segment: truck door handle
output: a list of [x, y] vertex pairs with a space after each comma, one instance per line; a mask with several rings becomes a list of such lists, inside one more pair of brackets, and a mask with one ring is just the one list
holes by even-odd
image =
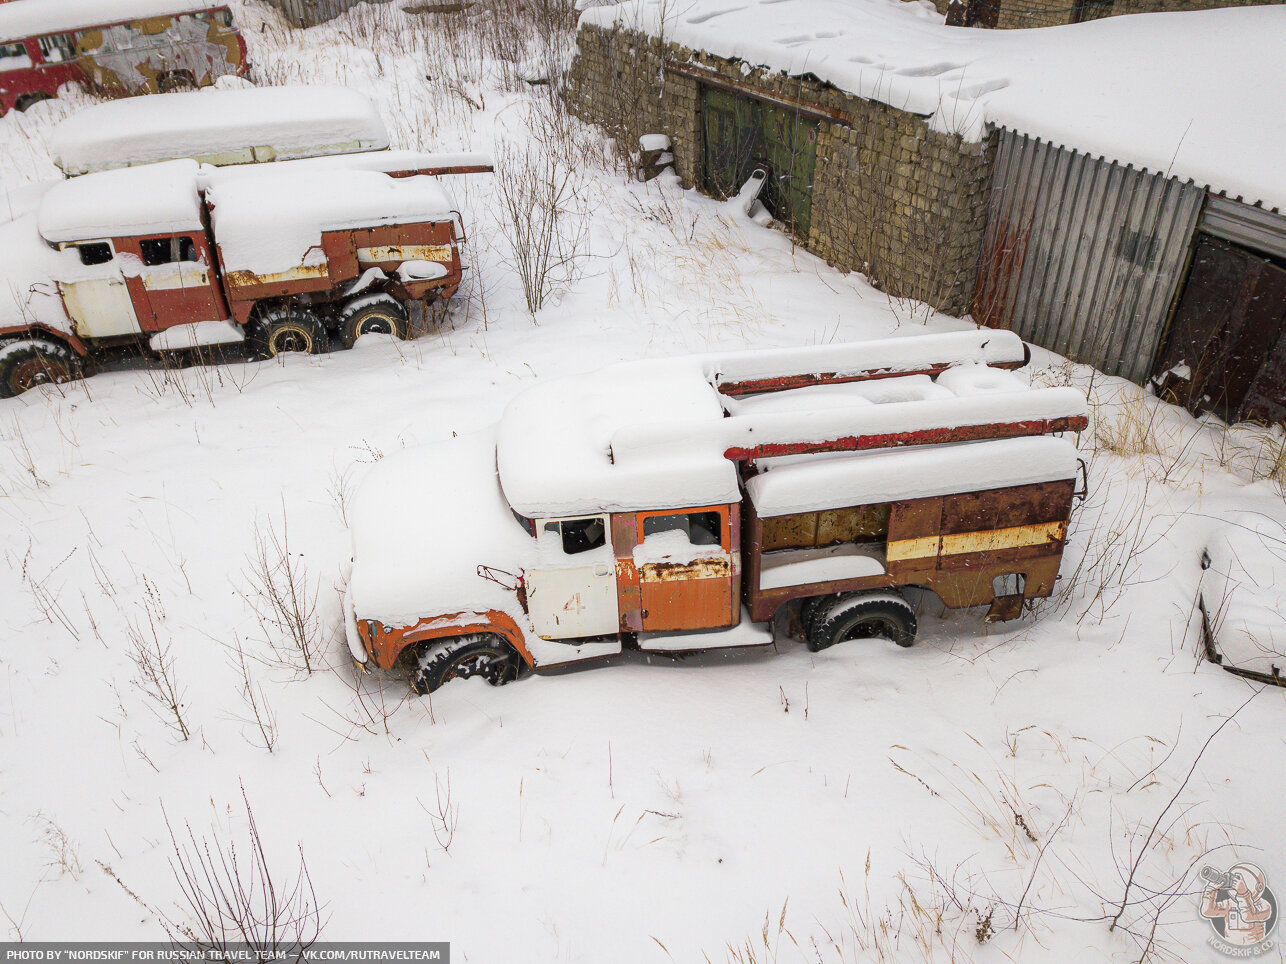
[[595, 564], [593, 571], [594, 575], [601, 576], [609, 574], [611, 571], [611, 567], [606, 564]]

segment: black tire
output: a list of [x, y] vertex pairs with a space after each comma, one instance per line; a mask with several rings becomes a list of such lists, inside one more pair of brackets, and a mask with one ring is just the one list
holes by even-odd
[[914, 642], [918, 625], [912, 608], [902, 597], [887, 593], [875, 595], [843, 595], [814, 615], [806, 640], [809, 649], [816, 652], [844, 641], [867, 638], [886, 638], [903, 647], [910, 647]]
[[820, 596], [808, 597], [800, 601], [799, 612], [799, 622], [806, 638], [807, 638], [813, 618], [824, 605], [832, 603], [837, 597], [832, 594]]
[[358, 296], [345, 305], [340, 314], [340, 337], [346, 348], [351, 348], [361, 335], [374, 333], [391, 334], [400, 339], [407, 338], [409, 324], [407, 312], [401, 302], [390, 295], [379, 293], [371, 295]]
[[22, 95], [15, 102], [15, 110], [22, 112], [26, 111], [35, 104], [47, 100], [52, 99], [50, 94], [37, 92]]
[[80, 360], [67, 346], [45, 339], [19, 339], [0, 343], [0, 398], [14, 397], [42, 384], [67, 382], [81, 376]]
[[289, 352], [320, 354], [328, 350], [328, 342], [324, 326], [314, 313], [298, 305], [290, 305], [273, 308], [265, 311], [252, 321], [248, 340], [251, 351], [256, 357], [268, 358]]
[[503, 685], [519, 678], [524, 667], [523, 660], [510, 644], [497, 635], [489, 633], [478, 633], [436, 641], [429, 644], [420, 652], [417, 665], [412, 674], [412, 688], [420, 695], [432, 692], [453, 679], [480, 676], [492, 685]]

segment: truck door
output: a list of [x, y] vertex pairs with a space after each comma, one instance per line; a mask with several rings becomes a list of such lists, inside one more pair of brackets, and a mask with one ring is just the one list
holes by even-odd
[[82, 265], [92, 268], [92, 278], [71, 282], [60, 282], [59, 286], [68, 315], [72, 319], [77, 335], [83, 338], [97, 338], [136, 334], [141, 331], [134, 303], [123, 273], [121, 259], [110, 240], [97, 240], [64, 245], [64, 250], [77, 250]]
[[688, 510], [638, 513], [637, 531], [642, 540], [633, 548], [633, 560], [639, 581], [643, 632], [683, 631], [731, 626], [737, 622], [739, 614], [733, 599], [734, 568], [727, 506]]
[[142, 267], [137, 281], [140, 306], [145, 303], [151, 316], [140, 319], [145, 331], [161, 331], [177, 325], [197, 322], [223, 320], [227, 314], [219, 293], [213, 282], [214, 274], [210, 266], [211, 258], [203, 237], [196, 234], [179, 235], [139, 239], [137, 243]]
[[616, 634], [618, 630], [618, 611], [615, 561], [609, 539], [608, 518], [604, 515], [538, 521], [539, 563], [525, 572], [529, 616], [537, 635], [545, 639], [568, 639]]

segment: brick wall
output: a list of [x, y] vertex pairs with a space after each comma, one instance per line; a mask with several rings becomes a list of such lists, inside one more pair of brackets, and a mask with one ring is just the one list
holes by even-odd
[[704, 143], [701, 126], [700, 81], [665, 70], [665, 61], [703, 70], [731, 81], [845, 115], [842, 121], [819, 123], [810, 230], [802, 242], [807, 248], [844, 270], [859, 270], [894, 297], [916, 298], [955, 315], [968, 312], [984, 230], [996, 138], [975, 145], [930, 130], [925, 118], [847, 94], [821, 83], [757, 69], [744, 73], [742, 65], [629, 31], [608, 31], [586, 24], [578, 33], [579, 50], [567, 83], [571, 107], [579, 117], [607, 128], [627, 150], [634, 148], [641, 133], [666, 133], [673, 139], [677, 174], [688, 186], [701, 185]]

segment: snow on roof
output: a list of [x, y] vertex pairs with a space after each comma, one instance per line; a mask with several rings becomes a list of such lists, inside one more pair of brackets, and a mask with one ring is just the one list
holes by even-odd
[[432, 177], [420, 176], [397, 178], [373, 171], [307, 166], [309, 161], [244, 169], [206, 169], [205, 179], [214, 232], [226, 271], [248, 270], [262, 275], [297, 267], [320, 244], [322, 231], [449, 219], [456, 206], [449, 193]]
[[52, 243], [113, 237], [203, 230], [198, 189], [199, 164], [191, 160], [176, 160], [159, 164], [93, 174], [54, 185], [45, 193], [39, 208], [38, 221], [40, 234]]
[[796, 76], [809, 74], [854, 94], [927, 116], [936, 129], [980, 140], [988, 124], [1002, 125], [1084, 153], [1174, 175], [1266, 207], [1286, 209], [1286, 179], [1281, 176], [1281, 160], [1286, 154], [1286, 114], [1280, 109], [1286, 78], [1282, 39], [1286, 34], [1286, 5], [1115, 17], [1069, 26], [1021, 30], [990, 30], [949, 27], [928, 4], [883, 0], [687, 0], [628, 0], [585, 11], [581, 23], [636, 28], [688, 47]]
[[15, 0], [0, 5], [0, 40], [16, 40], [32, 36], [76, 30], [80, 28], [118, 23], [142, 18], [207, 10], [228, 5], [220, 0], [113, 0], [109, 3], [104, 0]]
[[360, 93], [340, 86], [292, 86], [232, 89], [214, 89], [122, 99], [91, 106], [60, 122], [51, 134], [50, 145], [55, 162], [68, 176], [177, 158], [192, 158], [205, 163], [243, 163], [258, 159], [249, 155], [253, 147], [267, 160], [285, 160], [319, 155], [385, 149], [389, 144], [388, 132], [372, 102]]
[[771, 466], [746, 482], [747, 494], [761, 517], [912, 499], [1075, 478], [1077, 473], [1077, 451], [1071, 442], [1057, 437], [1039, 436], [894, 450], [877, 450], [840, 457], [818, 457]]
[[[881, 378], [867, 382], [815, 386], [736, 399], [722, 397], [713, 385], [716, 373], [737, 365], [736, 355], [709, 355], [618, 364], [593, 373], [537, 384], [510, 402], [499, 425], [497, 464], [504, 493], [516, 511], [537, 518], [607, 511], [685, 507], [733, 502], [739, 499], [736, 468], [725, 454], [732, 447], [795, 442], [821, 442], [853, 435], [1081, 415], [1086, 411], [1085, 397], [1073, 388], [1033, 389], [1013, 374], [970, 362], [933, 380], [924, 375]], [[932, 354], [918, 338], [907, 338], [907, 358], [919, 361]], [[836, 356], [861, 356], [861, 344], [835, 346]], [[778, 365], [787, 370], [799, 367], [789, 351], [778, 353]], [[767, 369], [767, 356], [760, 354], [754, 365]], [[975, 342], [996, 333], [975, 332]]]

